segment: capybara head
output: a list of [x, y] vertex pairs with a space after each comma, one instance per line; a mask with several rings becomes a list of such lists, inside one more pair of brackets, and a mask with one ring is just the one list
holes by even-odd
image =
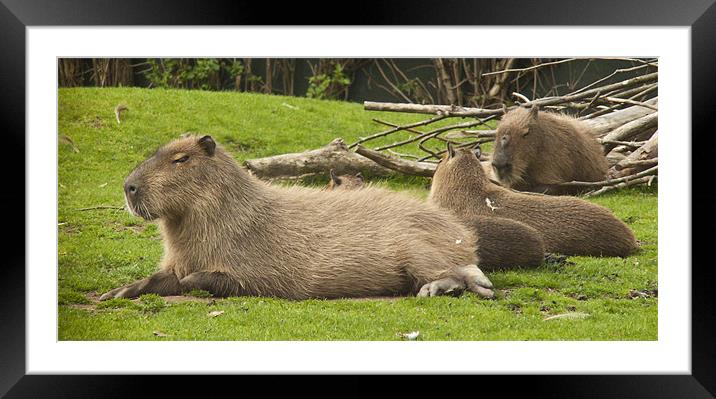
[[[442, 187], [453, 187], [483, 185], [488, 183], [488, 179], [479, 160], [481, 154], [481, 150], [479, 146], [473, 149], [467, 148], [462, 148], [456, 149], [448, 142], [448, 150], [439, 162], [432, 178], [431, 193], [442, 192]], [[449, 192], [452, 190], [445, 190]]]
[[495, 145], [492, 160], [492, 166], [499, 180], [509, 186], [521, 181], [523, 174], [536, 155], [539, 146], [535, 145], [540, 138], [539, 126], [537, 122], [539, 117], [539, 109], [535, 105], [530, 108], [518, 108], [505, 114], [497, 128]]
[[204, 188], [213, 180], [222, 178], [217, 172], [222, 162], [218, 159], [216, 144], [211, 136], [184, 135], [160, 148], [151, 156], [134, 169], [126, 179], [124, 185], [124, 193], [127, 206], [132, 214], [148, 220], [182, 215], [195, 200], [203, 195]]
[[326, 189], [331, 190], [342, 189], [351, 190], [360, 188], [364, 186], [364, 179], [361, 172], [354, 175], [344, 175], [338, 176], [332, 168], [330, 171], [330, 180]]

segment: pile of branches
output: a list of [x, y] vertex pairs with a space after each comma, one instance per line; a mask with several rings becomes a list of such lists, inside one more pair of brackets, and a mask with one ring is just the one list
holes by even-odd
[[[364, 102], [364, 110], [431, 115], [426, 119], [408, 124], [399, 124], [377, 118], [373, 120], [387, 129], [362, 138], [348, 145], [336, 140], [328, 146], [311, 152], [247, 161], [246, 165], [257, 175], [271, 179], [325, 173], [332, 168], [338, 173], [353, 173], [366, 167], [365, 163], [354, 161], [356, 153], [375, 162], [369, 173], [384, 175], [395, 173], [432, 177], [437, 162], [444, 153], [448, 142], [457, 147], [470, 147], [495, 141], [494, 126], [507, 111], [520, 106], [538, 106], [542, 109], [558, 111], [573, 115], [591, 126], [596, 138], [602, 145], [610, 166], [607, 178], [599, 182], [570, 182], [562, 184], [586, 187], [586, 196], [598, 195], [618, 188], [642, 184], [651, 185], [658, 175], [658, 72], [650, 72], [658, 67], [657, 60], [638, 60], [637, 65], [617, 70], [565, 95], [530, 98], [519, 92], [510, 93], [516, 101], [510, 106], [478, 108], [449, 105], [427, 105], [408, 103], [396, 103]], [[482, 74], [508, 77], [512, 74], [521, 74], [555, 64], [548, 62], [519, 69], [506, 69]], [[483, 152], [483, 166], [488, 174], [493, 175], [488, 163], [489, 154]], [[646, 73], [619, 80], [618, 76], [642, 70]], [[387, 137], [396, 137], [391, 144], [370, 145], [377, 141], [385, 143]], [[334, 162], [339, 158], [349, 162]], [[312, 161], [304, 159], [308, 153]], [[289, 168], [277, 167], [282, 163]], [[569, 62], [570, 59], [554, 62]], [[344, 152], [351, 155], [340, 156]]]

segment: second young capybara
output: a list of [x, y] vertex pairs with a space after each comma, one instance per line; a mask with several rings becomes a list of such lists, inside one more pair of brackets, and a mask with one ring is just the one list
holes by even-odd
[[486, 176], [475, 153], [469, 149], [448, 150], [448, 155], [440, 162], [433, 177], [430, 196], [431, 201], [453, 211], [466, 221], [483, 216], [495, 216], [508, 218], [528, 224], [542, 234], [547, 252], [555, 252], [567, 255], [607, 256], [628, 256], [637, 250], [638, 246], [633, 233], [627, 225], [613, 215], [608, 209], [579, 198], [568, 196], [551, 196], [517, 192], [492, 183]]

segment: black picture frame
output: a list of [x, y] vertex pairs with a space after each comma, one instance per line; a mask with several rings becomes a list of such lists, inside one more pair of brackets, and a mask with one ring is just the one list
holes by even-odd
[[[479, 386], [482, 395], [491, 387], [504, 391], [518, 385], [528, 388], [531, 396], [566, 397], [649, 397], [714, 397], [716, 389], [716, 316], [712, 280], [714, 273], [708, 258], [695, 255], [705, 254], [711, 240], [709, 229], [716, 219], [710, 207], [716, 196], [710, 176], [716, 104], [716, 8], [713, 0], [683, 2], [678, 0], [594, 1], [561, 0], [538, 2], [451, 1], [439, 2], [400, 1], [367, 3], [341, 8], [334, 3], [310, 2], [283, 3], [278, 11], [272, 2], [221, 1], [203, 2], [176, 0], [171, 2], [130, 0], [112, 1], [49, 0], [45, 1], [0, 0], [0, 102], [5, 161], [25, 165], [25, 141], [25, 62], [26, 26], [154, 25], [229, 25], [300, 24], [435, 25], [492, 25], [683, 26], [691, 28], [692, 81], [692, 190], [691, 195], [692, 227], [692, 367], [690, 375], [494, 376], [470, 376], [470, 385]], [[0, 270], [0, 393], [12, 397], [42, 397], [125, 396], [142, 393], [142, 385], [161, 384], [168, 394], [167, 385], [183, 389], [183, 385], [164, 383], [152, 376], [72, 376], [26, 375], [25, 350], [25, 227], [25, 170], [16, 167], [3, 174], [2, 207], [6, 230], [4, 242], [5, 265]], [[373, 384], [362, 384], [352, 377], [338, 382], [352, 394], [372, 392]], [[272, 385], [272, 389], [313, 389], [315, 382], [310, 378], [291, 385]], [[418, 387], [393, 380], [392, 385], [405, 394]], [[315, 10], [339, 11], [340, 17], [328, 18]], [[266, 384], [263, 378], [253, 377], [250, 382]], [[690, 267], [685, 265], [661, 265], [661, 267]]]

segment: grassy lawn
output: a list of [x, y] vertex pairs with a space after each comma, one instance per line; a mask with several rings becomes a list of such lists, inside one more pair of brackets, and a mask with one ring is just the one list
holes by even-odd
[[[122, 183], [128, 173], [159, 146], [187, 131], [210, 134], [239, 160], [316, 148], [339, 136], [350, 142], [385, 128], [370, 120], [377, 117], [394, 122], [418, 121], [425, 116], [365, 112], [359, 104], [241, 93], [166, 90], [81, 88], [59, 90], [59, 133], [71, 138], [79, 152], [61, 140], [59, 146], [59, 234], [58, 303], [60, 340], [399, 340], [399, 334], [419, 330], [421, 340], [657, 340], [657, 188], [630, 189], [590, 200], [608, 207], [633, 228], [642, 245], [642, 251], [628, 259], [573, 257], [564, 265], [546, 264], [534, 270], [490, 273], [489, 277], [498, 289], [498, 299], [488, 302], [468, 293], [460, 297], [289, 301], [280, 299], [245, 297], [213, 300], [198, 293], [196, 297], [162, 298], [150, 294], [136, 300], [113, 300], [96, 304], [97, 295], [155, 272], [162, 250], [157, 227], [121, 210], [84, 208], [123, 205]], [[380, 185], [424, 198], [428, 192], [428, 178], [403, 177], [376, 181]], [[115, 121], [113, 110], [119, 102], [129, 105], [120, 125]], [[560, 314], [579, 316], [545, 319]], [[306, 184], [325, 184], [320, 178]], [[390, 143], [401, 137], [391, 137], [382, 143]]]

